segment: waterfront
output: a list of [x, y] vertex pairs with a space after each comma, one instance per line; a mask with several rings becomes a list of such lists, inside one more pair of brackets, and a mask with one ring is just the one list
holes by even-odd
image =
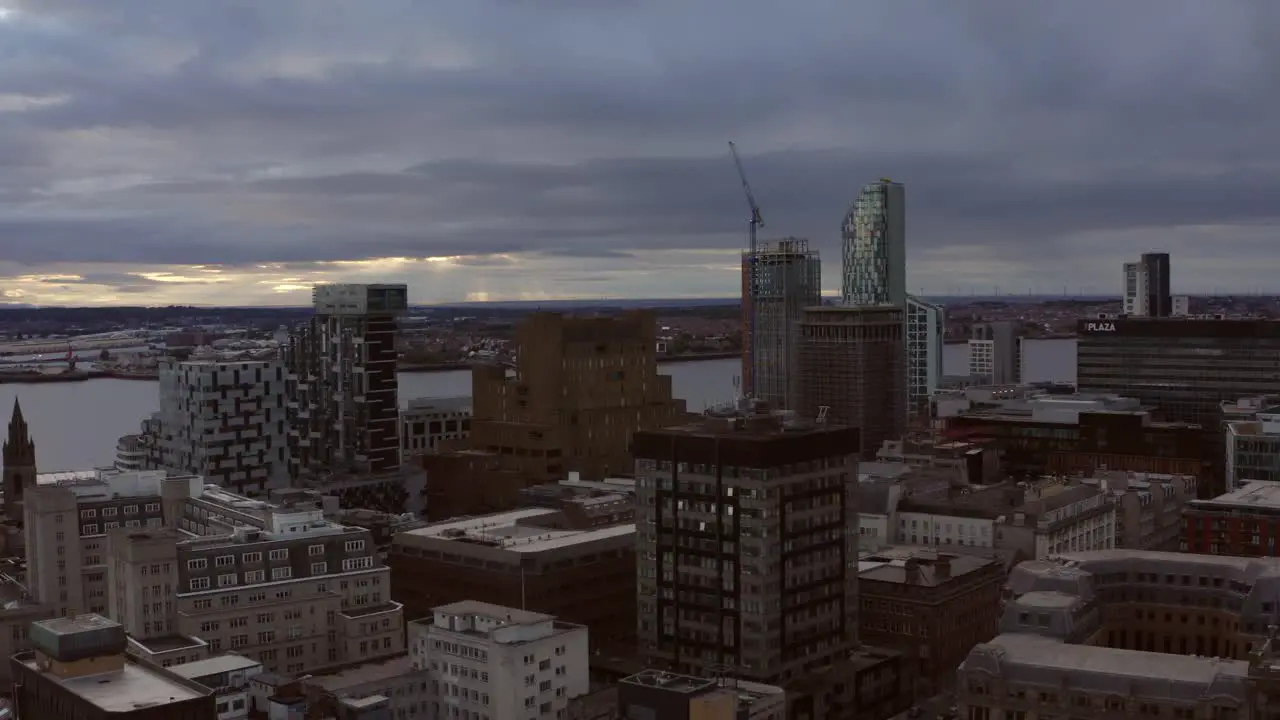
[[[113, 462], [117, 437], [139, 431], [140, 421], [158, 409], [157, 383], [114, 379], [95, 379], [82, 382], [23, 385], [0, 385], [0, 416], [5, 424], [15, 396], [20, 398], [36, 447], [41, 470], [81, 469]], [[687, 400], [690, 411], [700, 411], [709, 405], [733, 399], [735, 393], [734, 380], [741, 370], [737, 359], [663, 364], [661, 371], [672, 376], [675, 395]], [[1075, 382], [1075, 340], [1069, 339], [1027, 341], [1025, 350], [1027, 381], [1052, 381]], [[470, 393], [470, 372], [465, 370], [433, 373], [401, 373], [401, 404], [414, 397], [466, 395]], [[947, 345], [944, 356], [946, 374], [964, 374], [967, 364], [967, 346]]]

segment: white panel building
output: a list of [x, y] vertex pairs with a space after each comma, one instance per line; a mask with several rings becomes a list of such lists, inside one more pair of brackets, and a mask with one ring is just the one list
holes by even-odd
[[160, 411], [158, 424], [160, 456], [168, 469], [200, 476], [213, 483], [252, 495], [288, 485], [288, 446], [285, 419], [285, 385], [283, 367], [274, 361], [169, 360], [160, 366]]
[[553, 720], [564, 717], [569, 699], [588, 693], [588, 628], [562, 622], [552, 616], [475, 601], [463, 601], [434, 608], [433, 616], [408, 623], [409, 648], [415, 667], [429, 672], [428, 693], [434, 718], [479, 717], [494, 720]]
[[472, 398], [468, 396], [455, 397], [427, 397], [410, 399], [407, 408], [400, 411], [400, 431], [402, 456], [407, 457], [437, 452], [442, 441], [469, 438], [472, 413]]

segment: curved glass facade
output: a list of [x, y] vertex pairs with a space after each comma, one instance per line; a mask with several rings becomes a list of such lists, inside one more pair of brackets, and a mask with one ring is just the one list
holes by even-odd
[[861, 306], [887, 304], [903, 307], [906, 302], [904, 185], [887, 180], [863, 186], [845, 217], [842, 230], [842, 298], [845, 305]]

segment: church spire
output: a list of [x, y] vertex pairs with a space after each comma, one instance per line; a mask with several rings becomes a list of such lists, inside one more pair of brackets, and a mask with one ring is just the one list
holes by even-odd
[[15, 397], [13, 409], [8, 428], [8, 436], [3, 445], [3, 467], [8, 468], [19, 466], [34, 466], [35, 461], [34, 450], [34, 444], [31, 440], [27, 423], [22, 412], [19, 400]]

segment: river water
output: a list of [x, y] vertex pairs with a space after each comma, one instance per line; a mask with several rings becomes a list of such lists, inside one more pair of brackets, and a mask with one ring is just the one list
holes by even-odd
[[[141, 420], [158, 409], [158, 387], [154, 381], [96, 379], [83, 382], [0, 385], [0, 435], [4, 434], [14, 397], [19, 398], [31, 429], [42, 471], [85, 468], [109, 464], [114, 460], [116, 438], [139, 430]], [[709, 405], [731, 400], [735, 395], [734, 379], [741, 371], [737, 359], [662, 364], [662, 372], [672, 375], [675, 396], [687, 399], [690, 411], [700, 411]], [[1074, 339], [1027, 341], [1025, 348], [1026, 381], [1075, 382], [1076, 347]], [[400, 396], [403, 404], [413, 397], [470, 395], [470, 372], [466, 370], [435, 373], [408, 373], [400, 375]], [[966, 345], [946, 345], [943, 368], [947, 374], [966, 374], [968, 358]]]

